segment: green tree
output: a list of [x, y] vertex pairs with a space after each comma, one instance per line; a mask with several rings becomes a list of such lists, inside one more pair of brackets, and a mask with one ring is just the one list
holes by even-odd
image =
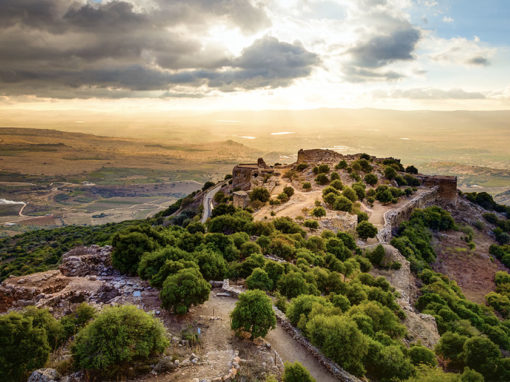
[[324, 185], [328, 184], [330, 180], [329, 179], [327, 175], [323, 173], [319, 173], [315, 179], [316, 183], [321, 184], [319, 185]]
[[484, 337], [473, 337], [466, 340], [463, 347], [464, 351], [464, 361], [467, 366], [481, 373], [486, 378], [490, 379], [495, 374], [499, 359], [501, 355], [499, 348], [490, 340]]
[[346, 169], [348, 166], [347, 162], [345, 160], [341, 160], [335, 167], [337, 169]]
[[397, 175], [397, 174], [396, 170], [392, 167], [391, 166], [387, 166], [386, 168], [385, 166], [384, 173], [385, 177], [390, 180], [394, 179]]
[[437, 366], [437, 360], [435, 354], [429, 349], [423, 346], [419, 345], [412, 345], [409, 350], [409, 355], [411, 362], [415, 365], [423, 364], [431, 366]]
[[48, 358], [50, 351], [46, 331], [42, 327], [33, 327], [33, 318], [25, 316], [17, 312], [12, 312], [0, 316], [0, 380], [10, 382], [17, 382], [23, 379], [26, 380], [26, 373], [30, 371], [44, 366]]
[[32, 324], [34, 328], [40, 328], [45, 330], [50, 347], [53, 349], [57, 348], [64, 339], [65, 335], [64, 329], [59, 321], [56, 320], [51, 313], [47, 309], [43, 309], [37, 308], [33, 306], [28, 306], [23, 312], [24, 317], [31, 318], [32, 320]]
[[340, 211], [351, 212], [352, 208], [352, 201], [350, 200], [346, 197], [342, 195], [342, 196], [337, 197], [337, 198], [334, 204], [334, 209]]
[[283, 295], [290, 299], [309, 292], [309, 288], [308, 284], [303, 276], [300, 272], [292, 271], [280, 277], [278, 283], [278, 288]]
[[270, 195], [269, 191], [265, 188], [263, 187], [256, 187], [250, 192], [249, 196], [251, 201], [259, 201], [264, 203], [268, 201], [269, 201]]
[[319, 218], [325, 216], [326, 216], [326, 211], [323, 207], [317, 206], [319, 207], [315, 207], [312, 211], [312, 215], [315, 217]]
[[364, 240], [375, 237], [376, 236], [378, 231], [376, 227], [374, 225], [367, 221], [362, 221], [361, 223], [357, 225], [356, 230], [357, 233], [360, 238]]
[[337, 190], [342, 190], [344, 187], [343, 183], [338, 179], [331, 181], [330, 187], [332, 187]]
[[346, 370], [358, 376], [364, 374], [364, 370], [362, 361], [368, 351], [368, 345], [365, 337], [358, 328], [355, 322], [345, 316], [339, 316], [335, 315], [331, 316], [317, 315], [310, 320], [306, 327], [312, 343], [321, 348], [324, 354], [336, 362]]
[[276, 328], [276, 317], [272, 307], [271, 299], [261, 290], [251, 290], [239, 295], [239, 299], [234, 309], [231, 314], [231, 327], [239, 336], [243, 332], [250, 332], [250, 338], [254, 339], [260, 337], [265, 337], [270, 330]]
[[352, 202], [354, 202], [358, 200], [358, 197], [356, 192], [350, 187], [345, 187], [342, 192], [343, 196], [350, 200]]
[[286, 362], [284, 365], [285, 366], [282, 381], [285, 382], [315, 382], [315, 380], [310, 374], [308, 370], [300, 363], [296, 361], [297, 362], [291, 363]]
[[207, 250], [203, 250], [194, 254], [200, 268], [201, 275], [207, 280], [223, 280], [225, 275], [227, 271], [227, 264], [225, 260], [221, 254], [215, 251]]
[[209, 283], [204, 279], [199, 271], [193, 268], [186, 268], [179, 271], [175, 274], [167, 277], [160, 292], [160, 298], [162, 302], [162, 306], [169, 311], [173, 311], [178, 314], [185, 314], [191, 305], [198, 305], [208, 300], [211, 287]]
[[370, 174], [365, 175], [364, 179], [365, 183], [366, 183], [372, 186], [376, 185], [378, 181], [378, 179], [376, 175], [372, 173], [368, 173]]
[[272, 290], [273, 282], [268, 275], [264, 269], [260, 268], [255, 268], [250, 276], [246, 280], [246, 284], [249, 289], [258, 289], [266, 291]]
[[284, 187], [283, 191], [289, 198], [293, 196], [295, 191], [293, 187], [289, 186], [285, 186], [287, 187]]
[[204, 191], [214, 186], [215, 184], [215, 183], [211, 181], [206, 181], [208, 182], [205, 182], [202, 188], [202, 191]]
[[92, 319], [96, 316], [96, 309], [92, 306], [85, 303], [81, 303], [72, 313], [65, 316], [60, 319], [60, 322], [64, 330], [65, 338], [68, 338], [76, 334], [79, 329], [80, 329]]
[[121, 374], [124, 369], [136, 360], [146, 360], [152, 355], [162, 353], [168, 344], [164, 326], [158, 319], [131, 305], [122, 305], [124, 306], [106, 308], [98, 315], [96, 319], [79, 332], [72, 349], [74, 361], [79, 368], [95, 371], [110, 376]]
[[312, 187], [310, 182], [304, 182], [302, 185], [303, 189], [306, 190], [310, 190]]
[[411, 165], [405, 168], [405, 172], [411, 174], [418, 174], [418, 170], [415, 166]]
[[140, 259], [144, 253], [153, 251], [156, 247], [155, 242], [144, 233], [140, 232], [130, 232], [128, 233], [119, 233], [114, 236], [112, 240], [112, 245], [114, 249], [112, 253], [112, 262], [113, 266], [123, 273], [132, 275], [136, 274]]

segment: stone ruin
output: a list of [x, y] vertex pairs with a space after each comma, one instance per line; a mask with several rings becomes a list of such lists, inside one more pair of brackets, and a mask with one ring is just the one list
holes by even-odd
[[245, 164], [239, 164], [234, 167], [233, 171], [232, 186], [234, 190], [239, 190], [246, 191], [251, 189], [252, 183], [252, 179], [269, 174], [274, 174], [274, 169], [268, 166], [263, 159], [264, 158], [259, 158], [257, 163]]
[[0, 283], [0, 313], [6, 312], [10, 310], [20, 310], [27, 306], [32, 305], [42, 308], [48, 308], [56, 317], [60, 317], [70, 312], [74, 306], [82, 302], [86, 302], [97, 306], [119, 304], [134, 304], [150, 310], [148, 305], [155, 303], [150, 308], [159, 308], [158, 291], [146, 282], [136, 277], [129, 277], [121, 274], [111, 267], [110, 255], [112, 250], [111, 246], [100, 247], [96, 245], [88, 247], [77, 247], [62, 256], [62, 262], [58, 270], [53, 270], [21, 276], [11, 276]]
[[297, 163], [303, 163], [310, 162], [314, 163], [319, 162], [337, 162], [344, 158], [345, 156], [332, 150], [324, 149], [307, 149], [309, 150], [300, 149], [298, 152]]
[[248, 207], [250, 201], [249, 194], [245, 191], [237, 191], [233, 193], [233, 206], [237, 208], [244, 208]]
[[420, 175], [415, 176], [421, 181], [422, 185], [429, 187], [438, 187], [438, 194], [440, 201], [451, 204], [455, 205], [457, 200], [458, 191], [457, 190], [457, 176], [442, 176]]

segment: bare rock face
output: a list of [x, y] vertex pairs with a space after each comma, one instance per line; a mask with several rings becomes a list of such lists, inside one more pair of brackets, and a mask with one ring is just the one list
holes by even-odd
[[67, 314], [77, 304], [84, 302], [96, 305], [110, 304], [132, 304], [139, 305], [143, 302], [159, 308], [158, 291], [150, 287], [147, 282], [135, 277], [127, 277], [112, 268], [110, 259], [111, 247], [90, 246], [76, 248], [63, 255], [61, 265], [58, 270], [54, 270], [16, 277], [9, 277], [0, 284], [0, 313], [10, 310], [18, 310], [30, 305], [43, 308], [47, 308], [57, 317]]
[[390, 245], [383, 244], [386, 253], [384, 260], [384, 264], [390, 264], [394, 262], [398, 262], [402, 265], [400, 269], [396, 270], [373, 269], [371, 272], [374, 276], [384, 276], [400, 295], [397, 301], [400, 307], [405, 311], [406, 317], [403, 323], [408, 330], [408, 338], [411, 343], [421, 342], [425, 346], [432, 349], [436, 345], [439, 340], [440, 336], [437, 329], [437, 325], [434, 317], [430, 315], [417, 312], [413, 307], [413, 303], [417, 297], [418, 289], [416, 286], [415, 279], [410, 269], [410, 263], [396, 248]]
[[34, 371], [29, 377], [27, 382], [57, 382], [61, 381], [61, 377], [59, 373], [54, 369], [48, 368], [44, 369], [39, 369]]
[[345, 232], [354, 233], [357, 225], [357, 216], [344, 212], [336, 212], [336, 214], [331, 213], [327, 216], [320, 219], [319, 223], [321, 230], [330, 230], [334, 232], [340, 231]]
[[65, 276], [70, 276], [74, 277], [78, 276], [95, 275], [105, 276], [113, 274], [113, 269], [111, 266], [111, 246], [99, 247], [101, 246], [93, 245], [89, 247], [76, 247], [62, 256], [62, 263], [59, 268], [60, 272]]

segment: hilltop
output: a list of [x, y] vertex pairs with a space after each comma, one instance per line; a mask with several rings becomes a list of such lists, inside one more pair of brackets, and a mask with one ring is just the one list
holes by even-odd
[[[138, 358], [116, 372], [133, 380], [164, 381], [211, 380], [270, 380], [270, 374], [279, 380], [286, 371], [283, 361], [298, 360], [319, 381], [400, 380], [436, 380], [470, 378], [505, 381], [509, 374], [510, 331], [505, 320], [510, 311], [508, 300], [510, 253], [510, 211], [486, 193], [463, 193], [457, 189], [457, 177], [424, 175], [413, 165], [404, 166], [395, 158], [379, 158], [365, 153], [343, 155], [327, 149], [299, 150], [294, 163], [269, 165], [263, 158], [238, 164], [221, 182], [210, 182], [148, 219], [111, 225], [94, 231], [38, 231], [4, 240], [2, 265], [10, 276], [0, 285], [0, 309], [22, 311], [26, 304], [49, 309], [62, 325], [83, 300], [102, 312], [107, 305], [131, 303], [160, 319], [171, 334], [165, 352], [156, 352], [144, 361]], [[270, 333], [249, 338], [256, 329], [245, 322], [232, 333], [230, 314], [252, 290], [258, 291], [274, 305], [276, 326], [262, 320], [263, 308], [251, 318]], [[75, 378], [84, 378], [83, 370], [104, 377], [108, 370], [89, 368], [70, 352], [70, 339], [53, 352], [47, 365]], [[49, 267], [58, 269], [33, 274], [22, 265], [36, 262], [63, 238], [67, 239], [66, 248], [52, 248]], [[80, 241], [111, 246], [76, 249], [60, 256]], [[478, 355], [481, 348], [489, 349], [491, 353]]]

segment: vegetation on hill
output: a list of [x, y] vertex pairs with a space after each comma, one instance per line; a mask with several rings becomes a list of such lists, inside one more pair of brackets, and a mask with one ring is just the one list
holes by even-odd
[[[38, 231], [0, 241], [0, 247], [8, 252], [10, 262], [3, 262], [1, 277], [55, 267], [63, 252], [78, 244], [113, 244], [112, 264], [123, 273], [138, 276], [160, 290], [162, 307], [176, 314], [186, 314], [191, 306], [203, 303], [209, 298], [211, 280], [242, 279], [249, 290], [241, 295], [231, 317], [231, 327], [237, 334], [263, 338], [276, 324], [270, 294], [292, 324], [328, 357], [356, 376], [379, 381], [432, 381], [436, 380], [467, 381], [510, 381], [510, 359], [503, 356], [510, 350], [510, 323], [501, 319], [510, 316], [510, 277], [504, 272], [496, 274], [497, 291], [486, 296], [489, 307], [466, 300], [457, 284], [444, 275], [434, 272], [430, 265], [437, 259], [431, 239], [440, 232], [459, 229], [450, 213], [439, 207], [416, 209], [408, 220], [401, 225], [391, 243], [408, 259], [421, 284], [420, 296], [415, 304], [419, 310], [435, 317], [441, 338], [433, 352], [420, 344], [407, 345], [407, 330], [402, 321], [406, 314], [397, 303], [397, 293], [384, 277], [375, 277], [369, 273], [372, 267], [400, 269], [401, 263], [384, 264], [385, 253], [383, 245], [368, 251], [358, 247], [356, 237], [347, 232], [317, 231], [319, 219], [328, 214], [319, 200], [311, 213], [316, 219], [294, 219], [286, 217], [255, 221], [250, 209], [235, 208], [224, 194], [216, 200], [218, 204], [205, 224], [200, 223], [198, 213], [199, 199], [193, 193], [147, 221], [136, 221], [98, 227], [70, 227], [58, 230]], [[75, 365], [98, 375], [116, 376], [131, 362], [144, 361], [162, 352], [167, 344], [163, 328], [157, 320], [133, 307], [125, 306], [105, 310], [83, 329], [79, 329], [96, 314], [85, 307], [71, 315], [56, 321], [48, 312], [30, 308], [22, 313], [10, 313], [0, 318], [0, 370], [13, 370], [0, 375], [6, 380], [20, 381], [29, 370], [45, 365], [49, 352], [71, 336], [75, 336], [73, 351]], [[379, 163], [366, 154], [349, 163], [341, 161], [334, 169], [347, 171], [355, 182], [350, 186], [342, 183], [339, 174], [325, 164], [312, 168], [317, 184], [321, 185], [324, 207], [358, 214], [357, 238], [364, 240], [376, 236], [377, 230], [360, 209], [360, 202], [388, 204], [413, 193], [418, 181], [413, 175], [418, 171], [410, 165], [406, 170], [398, 160], [390, 158]], [[494, 225], [493, 233], [500, 244], [491, 247], [490, 253], [506, 264], [510, 263], [510, 248], [504, 239], [508, 231], [508, 220], [503, 218], [500, 207], [484, 195], [471, 195], [471, 200], [491, 211], [485, 220]], [[257, 187], [250, 194], [252, 203], [284, 203], [294, 196], [295, 188], [285, 187], [275, 200], [265, 188]], [[307, 370], [297, 364], [286, 364], [283, 381], [313, 381]], [[27, 343], [24, 349], [14, 348], [18, 342]], [[111, 332], [120, 333], [113, 345]], [[310, 166], [306, 165], [296, 170], [303, 172]], [[444, 366], [450, 373], [443, 372], [437, 365]]]
[[111, 244], [113, 235], [119, 231], [133, 225], [137, 225], [141, 221], [126, 221], [119, 223], [113, 223], [95, 226], [70, 226], [46, 230], [38, 230], [29, 232], [11, 237], [0, 239], [0, 282], [10, 275], [18, 276], [57, 268], [63, 254], [76, 246], [96, 244], [101, 245]]

